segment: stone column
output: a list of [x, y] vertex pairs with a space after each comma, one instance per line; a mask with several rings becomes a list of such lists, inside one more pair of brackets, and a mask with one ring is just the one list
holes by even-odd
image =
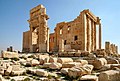
[[32, 31], [31, 29], [29, 35], [30, 33], [29, 41], [30, 39], [30, 46], [29, 44], [30, 50], [30, 52], [33, 52], [32, 40]]
[[59, 44], [59, 52], [64, 52], [64, 40], [61, 38], [60, 37]]
[[87, 30], [86, 28], [87, 32], [87, 51], [90, 51], [90, 35], [89, 37], [90, 31], [89, 33], [90, 30], [89, 25], [90, 27], [89, 23], [89, 19], [90, 18], [86, 17], [87, 23]]
[[101, 36], [101, 31], [102, 33], [101, 28], [101, 24], [99, 24], [99, 49], [101, 49], [101, 39], [102, 41]]
[[114, 47], [116, 48], [116, 54], [118, 54], [118, 46]]
[[94, 50], [96, 50], [96, 23], [94, 21]]
[[91, 51], [94, 51], [94, 21], [91, 20]]
[[47, 52], [49, 52], [49, 28], [47, 28]]

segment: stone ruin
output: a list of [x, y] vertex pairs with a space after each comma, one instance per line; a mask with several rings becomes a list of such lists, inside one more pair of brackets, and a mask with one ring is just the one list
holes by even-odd
[[114, 45], [116, 44], [111, 44], [111, 43], [107, 41], [106, 43], [105, 41], [105, 50], [108, 55], [118, 54], [118, 46]]
[[23, 47], [22, 51], [25, 52], [49, 52], [49, 29], [47, 24], [47, 20], [49, 19], [48, 15], [46, 13], [46, 9], [43, 5], [39, 5], [34, 8], [30, 10], [30, 19], [28, 20], [29, 24], [29, 26], [30, 30], [23, 33]]
[[[58, 23], [55, 29], [55, 33], [51, 33], [50, 36], [50, 40], [49, 37], [49, 29], [47, 25], [47, 21], [48, 17], [46, 14], [46, 10], [44, 6], [42, 5], [38, 5], [37, 7], [33, 8], [30, 12], [30, 18], [28, 21], [30, 25], [30, 30], [26, 32], [23, 33], [23, 52], [36, 52], [34, 53], [18, 53], [12, 52], [12, 47], [8, 48], [7, 51], [3, 51], [2, 54], [2, 58], [0, 58], [0, 81], [120, 81], [120, 55], [118, 53], [118, 48], [115, 44], [111, 44], [110, 42], [106, 42], [105, 45], [105, 49], [101, 49], [101, 25], [99, 17], [95, 17], [89, 10], [83, 10], [81, 13], [74, 21]], [[57, 54], [51, 55], [46, 52], [50, 52], [48, 51], [56, 51]], [[97, 28], [99, 29], [99, 35], [97, 35], [96, 27]], [[45, 52], [43, 53], [35, 53], [37, 52]], [[115, 56], [114, 54], [118, 54], [118, 55], [119, 56]]]
[[[92, 14], [93, 13], [89, 11], [91, 10], [83, 10], [77, 18], [70, 22], [62, 22], [57, 24], [54, 30], [56, 31], [54, 33], [49, 34], [49, 29], [47, 25], [47, 21], [49, 18], [47, 14], [46, 16], [46, 8], [42, 5], [38, 5], [38, 6], [30, 10], [30, 19], [28, 20], [29, 24], [30, 30], [23, 33], [23, 47], [22, 51], [25, 52], [53, 52], [55, 51], [60, 52], [73, 50], [90, 51], [90, 52], [95, 50], [97, 49], [101, 49], [101, 27], [100, 18]], [[98, 29], [99, 31], [96, 30]], [[97, 34], [98, 32], [98, 36]]]

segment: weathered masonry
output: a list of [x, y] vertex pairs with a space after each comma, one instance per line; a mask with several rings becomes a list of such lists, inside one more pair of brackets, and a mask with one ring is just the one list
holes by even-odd
[[47, 14], [46, 16], [46, 8], [42, 5], [38, 5], [38, 6], [30, 10], [30, 19], [28, 20], [29, 24], [30, 30], [23, 33], [23, 50], [21, 51], [26, 52], [49, 52], [49, 29], [47, 25], [47, 21], [49, 18]]
[[83, 10], [77, 18], [70, 22], [62, 22], [57, 24], [54, 30], [56, 32], [49, 34], [49, 29], [47, 24], [47, 20], [49, 19], [48, 15], [46, 13], [46, 9], [43, 5], [39, 5], [34, 8], [30, 10], [30, 19], [28, 20], [29, 24], [30, 30], [23, 33], [23, 52], [41, 52], [58, 51], [56, 52], [68, 51], [75, 50], [88, 51], [90, 52], [95, 50], [97, 49], [101, 49], [101, 27], [100, 18], [95, 16], [88, 10]]
[[60, 51], [58, 52], [64, 51], [73, 50], [71, 49], [86, 51], [93, 51], [97, 49], [101, 49], [101, 27], [100, 18], [95, 16], [88, 10], [83, 10], [77, 18], [70, 22], [62, 22], [57, 24], [54, 30], [55, 30], [54, 36], [53, 34], [50, 34], [50, 40], [52, 40], [54, 41], [50, 41], [50, 46], [53, 46], [51, 47], [50, 47], [50, 51]]

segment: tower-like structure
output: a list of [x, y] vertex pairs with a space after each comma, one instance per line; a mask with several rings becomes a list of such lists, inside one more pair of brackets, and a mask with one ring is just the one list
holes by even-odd
[[23, 49], [25, 52], [27, 47], [28, 52], [49, 52], [49, 29], [47, 24], [47, 20], [49, 19], [48, 15], [46, 13], [46, 9], [43, 5], [39, 5], [30, 10], [30, 19], [28, 20], [30, 29], [29, 31], [23, 33], [23, 38], [24, 36], [23, 41], [24, 41], [23, 44]]

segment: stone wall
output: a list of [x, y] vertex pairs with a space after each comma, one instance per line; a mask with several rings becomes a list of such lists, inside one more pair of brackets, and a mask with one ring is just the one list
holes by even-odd
[[[101, 49], [101, 26], [99, 17], [94, 16], [89, 10], [83, 10], [78, 17], [73, 20], [74, 21], [66, 22], [61, 22], [57, 24], [54, 30], [55, 30], [55, 35], [54, 35], [55, 37], [54, 48], [57, 48], [56, 51], [61, 51], [61, 48], [63, 50], [62, 51], [66, 51], [70, 49], [80, 50], [85, 51], [92, 51], [96, 49], [96, 46], [100, 48], [98, 49]], [[99, 27], [99, 35], [100, 36], [96, 37], [97, 30], [96, 32], [96, 28], [97, 24]], [[97, 44], [96, 40], [99, 40]], [[63, 40], [63, 42], [60, 41]], [[62, 48], [60, 47], [64, 47]], [[97, 39], [98, 38], [100, 39]]]

